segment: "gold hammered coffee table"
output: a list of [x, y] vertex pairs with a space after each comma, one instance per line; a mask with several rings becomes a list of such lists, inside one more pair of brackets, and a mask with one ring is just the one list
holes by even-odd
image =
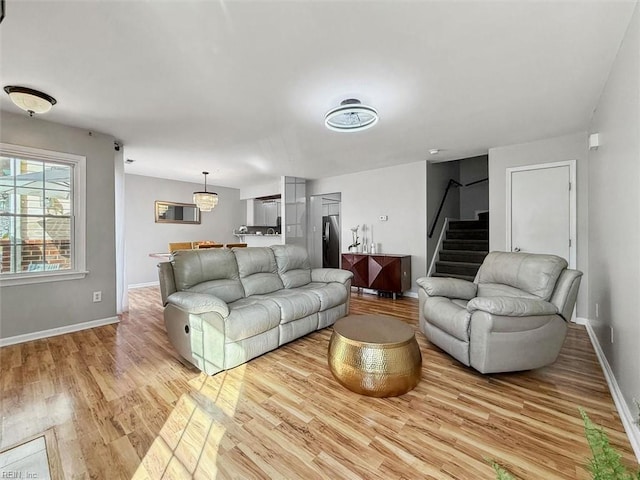
[[422, 357], [412, 327], [398, 319], [382, 315], [353, 315], [342, 318], [335, 323], [329, 345], [328, 360], [330, 370], [339, 383], [351, 391], [373, 397], [389, 397], [402, 395], [415, 387], [421, 378]]

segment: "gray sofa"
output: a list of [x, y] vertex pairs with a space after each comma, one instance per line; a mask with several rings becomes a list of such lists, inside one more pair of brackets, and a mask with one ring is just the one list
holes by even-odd
[[288, 245], [277, 245], [271, 247], [191, 250], [175, 251], [171, 261], [158, 264], [165, 323], [170, 341], [182, 357], [209, 375], [234, 367], [311, 332], [331, 325], [338, 319], [348, 314], [352, 272], [336, 269], [311, 269], [305, 248]]
[[453, 278], [425, 277], [418, 279], [419, 295], [420, 328], [430, 341], [464, 364], [484, 373], [491, 373], [534, 369], [553, 363], [561, 349], [577, 298], [582, 272], [568, 269], [565, 259], [552, 255], [498, 252], [491, 252], [485, 259], [473, 282]]

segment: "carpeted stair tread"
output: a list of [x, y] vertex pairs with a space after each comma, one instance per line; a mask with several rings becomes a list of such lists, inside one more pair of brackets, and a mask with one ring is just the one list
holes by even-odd
[[474, 280], [475, 276], [463, 275], [455, 274], [451, 274], [435, 272], [430, 276], [435, 277], [444, 277], [455, 278], [470, 281], [472, 282]]
[[459, 262], [445, 261], [436, 261], [436, 272], [446, 274], [451, 274], [464, 275], [475, 276], [475, 275], [480, 267], [480, 263]]
[[463, 229], [461, 230], [447, 230], [446, 237], [447, 240], [460, 239], [467, 239], [488, 240], [489, 234], [489, 229]]
[[443, 240], [443, 246], [445, 250], [454, 250], [477, 251], [488, 251], [489, 247], [489, 243], [488, 240], [479, 240], [475, 239], [471, 240], [461, 239]]
[[456, 250], [441, 250], [439, 254], [439, 261], [454, 261], [476, 263], [481, 263], [484, 259], [488, 253], [488, 251]]
[[437, 261], [436, 264], [439, 264], [445, 266], [462, 266], [475, 267], [479, 268], [481, 264], [482, 263], [470, 262], [448, 261]]
[[456, 220], [454, 221], [450, 221], [448, 225], [448, 230], [459, 230], [482, 229], [488, 229], [488, 222], [475, 220]]

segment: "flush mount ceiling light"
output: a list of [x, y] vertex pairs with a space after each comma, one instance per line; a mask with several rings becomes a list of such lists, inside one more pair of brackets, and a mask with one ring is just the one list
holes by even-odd
[[362, 105], [360, 101], [356, 99], [346, 99], [337, 107], [329, 111], [325, 117], [325, 126], [331, 130], [343, 132], [358, 131], [364, 130], [370, 128], [378, 122], [378, 112], [373, 108], [368, 106]]
[[30, 88], [19, 86], [6, 86], [3, 88], [15, 105], [28, 112], [31, 117], [35, 113], [40, 114], [48, 112], [57, 102], [54, 98], [47, 94]]
[[204, 191], [200, 191], [194, 192], [193, 196], [193, 200], [197, 207], [202, 211], [208, 212], [215, 208], [218, 203], [218, 197], [217, 193], [207, 191], [207, 175], [210, 173], [205, 171], [201, 173], [205, 176]]

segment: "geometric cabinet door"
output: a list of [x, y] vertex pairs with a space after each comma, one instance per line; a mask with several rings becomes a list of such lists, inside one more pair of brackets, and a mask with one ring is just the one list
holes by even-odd
[[369, 284], [368, 275], [368, 255], [358, 254], [342, 254], [342, 269], [350, 271], [354, 274], [352, 281], [352, 286], [362, 288], [368, 288]]
[[395, 299], [395, 294], [410, 290], [411, 288], [411, 256], [407, 255], [379, 254], [356, 254], [346, 253], [342, 255], [342, 269], [351, 271], [354, 275], [352, 286], [368, 288], [374, 289], [380, 291], [393, 292]]

